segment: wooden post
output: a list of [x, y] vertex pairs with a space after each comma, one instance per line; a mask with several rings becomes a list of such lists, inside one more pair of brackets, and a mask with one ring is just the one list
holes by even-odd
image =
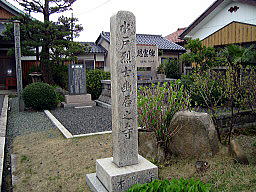
[[14, 31], [15, 47], [15, 51], [16, 69], [17, 87], [17, 92], [19, 103], [19, 112], [24, 111], [24, 103], [22, 97], [23, 84], [22, 83], [22, 75], [21, 58], [21, 54], [20, 37], [20, 21], [16, 20], [14, 22], [13, 20], [14, 26]]

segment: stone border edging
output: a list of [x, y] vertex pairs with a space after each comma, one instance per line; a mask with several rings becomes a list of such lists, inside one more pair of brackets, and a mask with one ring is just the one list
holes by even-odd
[[77, 135], [73, 135], [58, 121], [52, 114], [49, 110], [44, 110], [44, 112], [47, 116], [53, 123], [62, 133], [67, 139], [80, 137], [91, 136], [96, 135], [100, 135], [105, 134], [112, 133], [112, 131], [106, 131], [93, 133], [83, 134]]
[[90, 133], [86, 134], [74, 135], [73, 136], [74, 138], [77, 137], [92, 136], [95, 135], [100, 135], [105, 134], [112, 133], [112, 131], [104, 131], [102, 132]]
[[[3, 171], [4, 157], [5, 141], [6, 132], [7, 120], [8, 101], [8, 95], [5, 95], [3, 102], [2, 110], [0, 118], [0, 188], [2, 185], [2, 179]], [[0, 190], [1, 192], [1, 188]]]
[[97, 106], [103, 107], [109, 109], [111, 109], [111, 105], [107, 103], [105, 103], [99, 100], [95, 100]]
[[15, 176], [15, 173], [17, 165], [17, 158], [16, 154], [11, 154], [11, 167], [12, 181], [12, 186], [13, 186], [17, 183], [18, 179], [18, 178], [19, 177]]
[[53, 123], [62, 133], [67, 139], [72, 138], [73, 138], [73, 136], [60, 122], [51, 114], [49, 110], [44, 110], [44, 112]]

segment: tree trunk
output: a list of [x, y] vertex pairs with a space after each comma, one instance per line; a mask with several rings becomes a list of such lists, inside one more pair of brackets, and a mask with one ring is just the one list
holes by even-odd
[[42, 47], [41, 58], [41, 63], [43, 74], [44, 81], [47, 83], [52, 84], [53, 82], [51, 68], [50, 56], [49, 51], [49, 38], [48, 40], [49, 34], [49, 15], [50, 17], [49, 8], [49, 0], [45, 0], [44, 10], [43, 12], [44, 16], [45, 32], [45, 33], [43, 41], [44, 43]]

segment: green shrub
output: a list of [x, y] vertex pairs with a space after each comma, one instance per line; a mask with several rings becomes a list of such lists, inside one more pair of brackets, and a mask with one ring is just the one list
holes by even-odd
[[61, 86], [56, 85], [52, 85], [52, 88], [53, 86], [55, 93], [56, 91], [57, 99], [57, 103], [60, 103], [65, 101], [65, 95], [69, 94], [67, 93], [69, 92], [65, 90], [60, 87]]
[[165, 83], [161, 86], [160, 84], [156, 85], [153, 84], [151, 88], [145, 87], [141, 87], [138, 92], [138, 121], [140, 126], [149, 131], [153, 131], [156, 135], [157, 141], [163, 148], [167, 148], [171, 137], [176, 131], [170, 128], [170, 122], [174, 114], [179, 111], [188, 109], [190, 106], [190, 100], [189, 96], [184, 89], [184, 87], [178, 79], [176, 82], [170, 82], [170, 84]]
[[157, 73], [160, 74], [165, 74], [165, 65], [166, 64], [162, 63], [158, 66], [160, 67], [157, 67]]
[[30, 108], [37, 110], [52, 109], [56, 107], [57, 103], [57, 97], [56, 92], [55, 92], [53, 87], [45, 83], [39, 82], [35, 83], [33, 83], [25, 87], [22, 94], [23, 100], [24, 98], [25, 107]]
[[54, 83], [62, 88], [67, 90], [68, 88], [68, 66], [66, 65], [56, 65], [56, 64], [52, 66], [52, 75]]
[[199, 92], [196, 88], [194, 84], [194, 80], [192, 75], [182, 75], [181, 80], [182, 84], [186, 87], [185, 88], [189, 93], [191, 97], [191, 104], [193, 107], [198, 106], [206, 106], [206, 105], [203, 98]]
[[101, 87], [101, 80], [105, 80], [110, 79], [110, 73], [99, 69], [94, 69], [96, 70], [87, 70], [86, 73], [86, 82], [87, 92], [91, 94], [93, 100], [98, 98], [100, 95], [102, 90]]
[[[215, 78], [215, 79], [207, 72], [203, 72], [199, 74], [195, 72], [194, 72], [189, 75], [182, 75], [181, 80], [182, 84], [184, 85], [186, 89], [189, 93], [191, 97], [191, 101], [192, 106], [199, 106], [204, 108], [217, 107], [222, 106], [226, 101], [226, 97], [225, 99], [224, 92], [225, 90], [223, 84], [223, 78], [219, 76], [219, 78]], [[213, 71], [212, 74], [214, 73]]]
[[155, 192], [210, 192], [211, 190], [211, 185], [209, 184], [204, 184], [202, 181], [198, 180], [190, 179], [186, 179], [180, 178], [182, 179], [162, 180], [155, 180], [150, 183], [142, 184], [137, 184], [131, 187], [127, 192], [150, 192], [148, 191]]
[[180, 71], [180, 67], [179, 62], [178, 60], [172, 60], [168, 59], [170, 60], [164, 60], [165, 68], [165, 74], [167, 78], [171, 78], [178, 79], [181, 77]]

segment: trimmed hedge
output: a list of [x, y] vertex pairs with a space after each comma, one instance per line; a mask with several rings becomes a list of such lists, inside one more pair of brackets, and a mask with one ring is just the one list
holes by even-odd
[[22, 96], [24, 100], [25, 106], [27, 108], [31, 108], [35, 110], [42, 110], [49, 109], [53, 109], [57, 106], [58, 98], [57, 100], [57, 95], [53, 87], [48, 84], [40, 82], [36, 82], [38, 83], [33, 83], [25, 87], [25, 88], [23, 91]]

